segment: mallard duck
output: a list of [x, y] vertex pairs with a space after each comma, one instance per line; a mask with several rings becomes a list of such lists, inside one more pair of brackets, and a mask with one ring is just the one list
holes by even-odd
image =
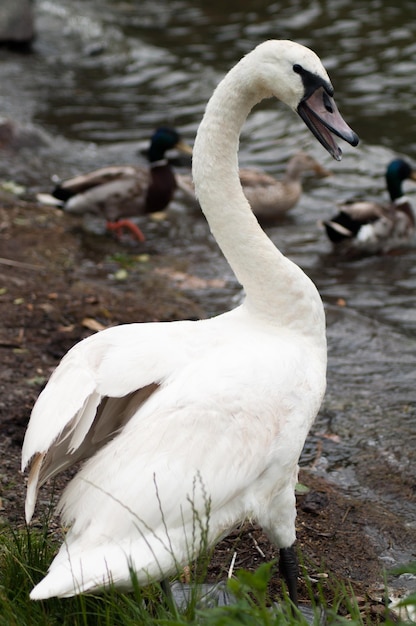
[[342, 205], [338, 214], [331, 219], [323, 222], [327, 235], [333, 244], [335, 250], [344, 254], [366, 254], [385, 253], [408, 244], [413, 236], [415, 228], [415, 219], [409, 199], [403, 194], [402, 183], [408, 179], [416, 180], [416, 171], [412, 169], [408, 162], [402, 159], [394, 159], [389, 164], [385, 173], [387, 188], [391, 201], [388, 205], [372, 201], [358, 201]]
[[[311, 156], [304, 152], [300, 152], [291, 157], [287, 165], [284, 176], [280, 181], [270, 175], [258, 169], [240, 168], [239, 174], [244, 193], [250, 204], [252, 210], [259, 220], [272, 220], [280, 217], [295, 206], [298, 202], [302, 193], [302, 181], [304, 173], [311, 172], [318, 177], [326, 177], [332, 173], [322, 166]], [[196, 199], [191, 177], [183, 174], [177, 174], [178, 187], [185, 193], [188, 198]]]
[[238, 173], [237, 157], [240, 129], [253, 106], [264, 97], [276, 96], [297, 112], [331, 155], [339, 161], [341, 154], [332, 132], [356, 146], [358, 139], [336, 109], [330, 80], [318, 57], [309, 49], [290, 41], [265, 41], [242, 59], [219, 84], [208, 104], [194, 146], [193, 173], [198, 199], [215, 238], [247, 295], [240, 306], [216, 317], [203, 320], [128, 324], [106, 329], [77, 343], [63, 358], [33, 408], [23, 445], [22, 468], [31, 463], [26, 504], [27, 523], [32, 518], [39, 485], [81, 459], [88, 459], [63, 492], [59, 506], [64, 525], [70, 529], [46, 576], [31, 592], [32, 599], [74, 595], [112, 585], [129, 589], [132, 569], [138, 585], [165, 578], [196, 556], [205, 544], [213, 544], [247, 515], [258, 521], [280, 550], [280, 563], [292, 601], [296, 604], [295, 497], [299, 454], [324, 396], [327, 358], [324, 308], [316, 287], [303, 271], [276, 248], [257, 222], [242, 191]]
[[169, 162], [165, 157], [166, 150], [175, 148], [191, 154], [193, 150], [182, 141], [176, 130], [161, 126], [152, 135], [148, 152], [149, 167], [142, 167], [134, 165], [121, 165], [104, 167], [60, 182], [52, 192], [52, 196], [62, 203], [65, 211], [69, 213], [95, 215], [105, 217], [107, 229], [118, 232], [124, 227], [129, 228], [139, 240], [145, 239], [137, 225], [125, 218], [161, 211], [167, 207], [173, 196], [176, 186], [176, 179]]

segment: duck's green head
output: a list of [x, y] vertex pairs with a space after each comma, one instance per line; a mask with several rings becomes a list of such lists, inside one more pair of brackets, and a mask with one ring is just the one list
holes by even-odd
[[192, 150], [188, 145], [181, 141], [180, 135], [174, 129], [167, 127], [159, 127], [152, 136], [150, 146], [148, 153], [148, 158], [151, 163], [164, 159], [166, 151], [175, 148], [192, 155]]
[[389, 163], [386, 173], [386, 181], [388, 190], [392, 201], [396, 200], [402, 196], [403, 196], [402, 184], [404, 180], [409, 179], [416, 180], [416, 171], [412, 169], [409, 163], [403, 159], [395, 159]]

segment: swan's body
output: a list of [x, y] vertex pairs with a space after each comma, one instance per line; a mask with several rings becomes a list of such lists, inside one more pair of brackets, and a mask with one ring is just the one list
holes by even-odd
[[323, 222], [328, 237], [333, 244], [334, 250], [345, 255], [385, 253], [409, 244], [414, 234], [415, 228], [415, 218], [409, 199], [403, 194], [402, 183], [407, 179], [416, 180], [416, 171], [412, 169], [408, 163], [402, 159], [396, 159], [389, 163], [386, 172], [386, 181], [391, 203], [385, 204], [373, 201], [358, 201], [342, 205], [338, 214], [331, 219]]
[[149, 167], [128, 164], [104, 167], [60, 182], [53, 191], [52, 195], [66, 212], [79, 215], [96, 216], [105, 220], [109, 229], [118, 230], [118, 225], [126, 226], [126, 218], [132, 217], [164, 210], [172, 200], [176, 187], [175, 175], [169, 162], [165, 157], [165, 151], [175, 148], [189, 153], [191, 149], [181, 141], [179, 134], [172, 128], [160, 127], [152, 135], [147, 155]]
[[[261, 170], [248, 168], [239, 168], [239, 175], [244, 194], [248, 201], [253, 212], [259, 220], [272, 220], [283, 216], [298, 203], [302, 193], [302, 180], [305, 173], [312, 173], [318, 177], [330, 176], [330, 172], [323, 167], [310, 155], [300, 151], [289, 160], [283, 177], [279, 180]], [[186, 196], [196, 201], [192, 179], [186, 175], [181, 174], [176, 176], [178, 187], [185, 192]]]
[[[201, 532], [206, 531], [212, 544], [246, 516], [256, 518], [285, 557], [295, 541], [295, 487], [298, 459], [306, 436], [320, 405], [325, 390], [326, 346], [324, 309], [316, 288], [300, 268], [283, 256], [261, 230], [242, 192], [238, 176], [237, 151], [240, 128], [255, 102], [274, 94], [296, 109], [335, 158], [341, 156], [328, 127], [354, 145], [358, 140], [337, 112], [327, 75], [315, 53], [293, 42], [270, 41], [260, 45], [236, 65], [215, 90], [200, 126], [194, 148], [193, 171], [197, 195], [215, 237], [246, 292], [244, 304], [229, 312], [207, 320], [125, 325], [103, 331], [77, 344], [64, 358], [35, 404], [23, 446], [23, 468], [32, 460], [26, 506], [27, 521], [32, 517], [38, 487], [48, 478], [82, 458], [90, 458], [64, 491], [60, 504], [64, 524], [71, 528], [46, 577], [31, 592], [32, 599], [71, 595], [105, 586], [111, 581], [121, 588], [130, 586], [130, 566], [135, 570], [139, 584], [166, 577], [199, 552]], [[288, 573], [290, 596], [296, 601], [294, 571]]]

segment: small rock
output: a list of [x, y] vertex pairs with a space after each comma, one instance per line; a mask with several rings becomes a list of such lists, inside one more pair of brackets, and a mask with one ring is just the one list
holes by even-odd
[[328, 505], [329, 499], [327, 494], [322, 492], [315, 491], [311, 491], [305, 495], [300, 505], [303, 511], [317, 515]]
[[33, 6], [31, 0], [2, 0], [0, 7], [0, 43], [20, 45], [26, 45], [32, 41], [34, 37], [34, 23]]

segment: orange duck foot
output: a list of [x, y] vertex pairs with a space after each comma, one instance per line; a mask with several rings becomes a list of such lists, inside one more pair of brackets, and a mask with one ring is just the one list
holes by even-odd
[[115, 232], [117, 236], [121, 235], [123, 229], [125, 228], [131, 231], [136, 239], [141, 242], [145, 242], [145, 238], [139, 227], [129, 220], [125, 219], [121, 219], [114, 222], [107, 221], [106, 228], [110, 231]]

